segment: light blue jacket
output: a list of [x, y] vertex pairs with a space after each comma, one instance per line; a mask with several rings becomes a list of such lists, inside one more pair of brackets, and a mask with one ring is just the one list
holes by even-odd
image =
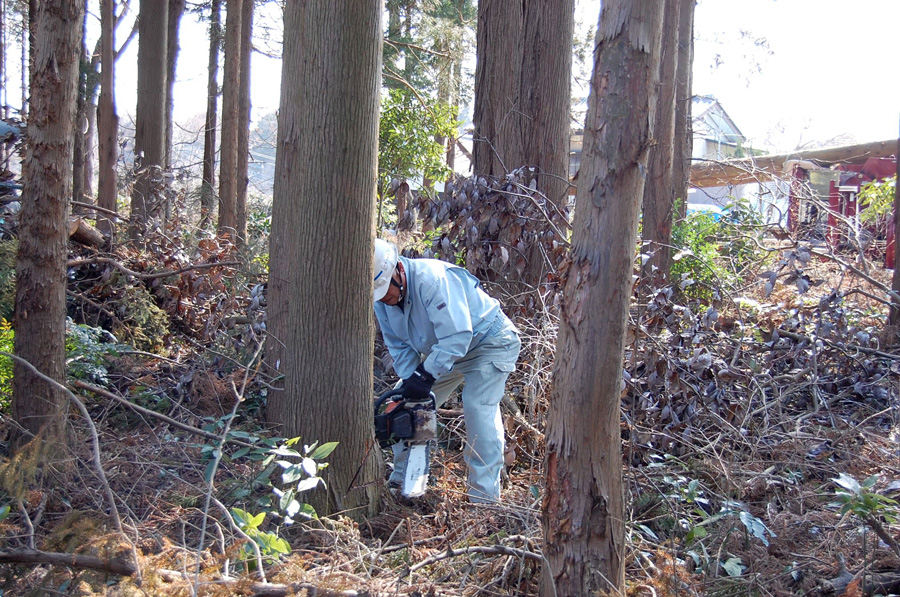
[[402, 307], [375, 302], [374, 309], [387, 347], [394, 361], [394, 370], [402, 379], [409, 378], [421, 361], [421, 355], [425, 355], [424, 368], [438, 380], [451, 370], [455, 362], [463, 357], [483, 340], [497, 317], [504, 317], [498, 301], [483, 291], [478, 280], [466, 270], [443, 261], [431, 259], [411, 259], [400, 257], [406, 273], [406, 294]]

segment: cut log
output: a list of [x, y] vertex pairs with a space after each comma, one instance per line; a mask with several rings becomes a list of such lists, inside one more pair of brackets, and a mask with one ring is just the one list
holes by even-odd
[[45, 564], [64, 565], [72, 568], [97, 570], [127, 576], [132, 576], [138, 571], [135, 564], [129, 561], [114, 559], [106, 559], [94, 556], [83, 555], [67, 553], [47, 552], [37, 550], [24, 549], [20, 550], [0, 550], [0, 563]]
[[77, 216], [72, 216], [69, 222], [69, 238], [74, 241], [87, 246], [100, 247], [106, 243], [106, 239], [102, 233], [82, 218]]

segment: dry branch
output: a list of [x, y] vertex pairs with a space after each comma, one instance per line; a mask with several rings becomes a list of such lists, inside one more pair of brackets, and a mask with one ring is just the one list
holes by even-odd
[[[265, 597], [278, 597], [297, 594], [302, 594], [304, 590], [310, 595], [315, 595], [319, 597], [356, 597], [364, 595], [371, 597], [377, 596], [370, 591], [340, 590], [322, 587], [310, 582], [298, 582], [289, 584], [254, 582], [249, 587], [254, 596]], [[160, 569], [156, 571], [165, 582], [174, 582], [187, 580], [186, 575], [180, 571]], [[248, 588], [245, 581], [241, 579], [223, 579], [203, 584], [224, 587], [240, 585], [241, 590]]]
[[132, 270], [120, 262], [114, 259], [105, 257], [93, 257], [95, 258], [69, 260], [66, 267], [70, 268], [97, 263], [108, 263], [128, 275], [143, 280], [150, 280], [172, 276], [190, 271], [215, 267], [230, 267], [242, 265], [237, 261], [197, 264], [176, 270], [152, 273], [143, 273]]
[[[217, 435], [180, 422], [167, 416], [132, 403], [126, 399], [102, 388], [77, 380], [72, 380], [71, 383], [74, 387], [91, 392], [110, 399], [130, 408], [143, 415], [155, 418], [180, 429], [205, 438], [210, 440], [219, 441], [220, 437]], [[252, 448], [257, 446], [237, 439], [229, 438], [225, 442]]]
[[543, 555], [525, 550], [496, 545], [497, 546], [474, 546], [457, 549], [449, 548], [445, 551], [430, 557], [410, 567], [404, 576], [416, 571], [426, 566], [430, 565], [447, 558], [474, 553], [478, 553], [488, 555], [502, 555], [534, 560], [537, 561], [543, 561]]

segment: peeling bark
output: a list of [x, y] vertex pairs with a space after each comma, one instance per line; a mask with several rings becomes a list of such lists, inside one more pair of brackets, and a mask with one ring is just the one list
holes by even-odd
[[574, 219], [572, 258], [564, 291], [546, 439], [546, 487], [542, 521], [545, 537], [541, 595], [568, 596], [624, 592], [624, 504], [619, 430], [623, 351], [628, 307], [632, 286], [633, 253], [657, 91], [663, 4], [652, 0], [612, 0], [603, 3], [595, 46], [593, 74], [585, 130], [584, 151]]

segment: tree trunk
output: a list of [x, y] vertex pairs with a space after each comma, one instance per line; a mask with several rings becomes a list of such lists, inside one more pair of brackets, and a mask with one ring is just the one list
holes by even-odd
[[673, 158], [673, 179], [675, 187], [675, 196], [678, 209], [674, 216], [681, 218], [685, 216], [688, 197], [693, 142], [692, 125], [692, 84], [694, 21], [695, 0], [676, 0], [680, 3], [678, 29], [678, 57], [676, 66], [675, 87], [676, 85], [674, 139], [675, 148]]
[[130, 232], [131, 240], [140, 243], [151, 219], [159, 215], [162, 199], [159, 189], [161, 170], [164, 166], [166, 153], [166, 127], [167, 53], [168, 1], [140, 0], [138, 66], [138, 94], [136, 114], [135, 151], [135, 169], [137, 173], [132, 194]]
[[[165, 118], [166, 128], [165, 157], [164, 166], [167, 171], [172, 167], [173, 119], [173, 107], [174, 87], [179, 48], [179, 34], [180, 22], [185, 6], [185, 0], [169, 0], [168, 15], [166, 66], [167, 70], [167, 82], [165, 107], [166, 111]], [[170, 210], [172, 206], [167, 206]]]
[[674, 0], [666, 4], [665, 10], [660, 73], [660, 96], [654, 131], [656, 142], [651, 149], [648, 173], [649, 184], [645, 187], [643, 206], [643, 239], [650, 242], [642, 251], [650, 254], [650, 259], [642, 266], [642, 283], [653, 285], [667, 281], [672, 264], [671, 240], [673, 220], [685, 213], [692, 146], [691, 114], [692, 92], [693, 26], [694, 0]]
[[254, 0], [243, 0], [242, 7], [241, 30], [241, 72], [239, 92], [239, 108], [237, 128], [238, 137], [237, 141], [236, 170], [235, 225], [237, 242], [242, 246], [246, 240], [248, 212], [247, 203], [248, 187], [249, 133], [251, 109], [251, 73], [252, 31]]
[[[83, 93], [84, 103], [83, 115], [84, 129], [84, 137], [82, 142], [83, 156], [81, 171], [82, 201], [93, 202], [93, 185], [94, 165], [93, 152], [97, 123], [97, 110], [98, 94], [101, 83], [101, 75], [100, 70], [103, 39], [102, 24], [101, 25], [101, 36], [96, 42], [93, 53], [84, 62], [83, 82], [84, 89]], [[79, 196], [77, 192], [73, 192], [73, 196], [77, 198]]]
[[522, 64], [520, 59], [523, 45], [524, 13], [522, 3], [505, 0], [480, 0], [478, 8], [474, 113], [473, 172], [480, 175], [503, 176], [513, 169], [523, 164], [524, 155], [516, 137], [521, 125], [520, 120], [521, 108], [519, 97]]
[[546, 484], [542, 520], [545, 540], [541, 595], [567, 596], [598, 594], [624, 594], [624, 508], [620, 427], [620, 399], [623, 352], [629, 301], [631, 296], [635, 240], [657, 90], [663, 4], [655, 0], [607, 0], [603, 3], [597, 34], [582, 161], [573, 229], [572, 261], [565, 284], [548, 421], [545, 463]]
[[210, 26], [210, 42], [208, 58], [207, 103], [204, 136], [204, 150], [201, 197], [201, 212], [199, 226], [203, 229], [210, 228], [216, 203], [215, 185], [216, 145], [216, 131], [218, 115], [218, 97], [219, 93], [217, 80], [218, 74], [219, 48], [222, 33], [220, 17], [222, 0], [212, 0]]
[[327, 0], [288, 3], [285, 13], [285, 39], [270, 249], [269, 316], [270, 326], [269, 363], [284, 374], [284, 390], [270, 395], [266, 419], [282, 425], [281, 434], [301, 437], [304, 443], [340, 441], [324, 472], [328, 486], [304, 497], [322, 514], [341, 510], [358, 519], [378, 509], [382, 475], [379, 448], [374, 443], [372, 423], [372, 377], [371, 354], [374, 337], [372, 298], [372, 267], [379, 100], [381, 69], [381, 2], [377, 0], [338, 3]]
[[[76, 102], [76, 112], [73, 129], [73, 177], [72, 192], [73, 200], [79, 202], [85, 202], [84, 175], [84, 166], [86, 118], [86, 109], [87, 76], [89, 60], [87, 47], [84, 43], [86, 32], [86, 17], [81, 22], [82, 30], [82, 45], [81, 49]], [[86, 213], [80, 208], [74, 208], [75, 213]]]
[[658, 101], [653, 132], [654, 141], [648, 153], [647, 183], [644, 187], [642, 210], [643, 218], [642, 232], [644, 243], [640, 252], [650, 255], [642, 267], [641, 282], [649, 289], [667, 281], [671, 263], [671, 253], [670, 244], [676, 193], [673, 166], [675, 147], [674, 134], [675, 128], [676, 74], [679, 38], [678, 24], [681, 1], [671, 0], [665, 3], [659, 79]]
[[[101, 70], [100, 93], [98, 104], [98, 206], [112, 212], [117, 212], [117, 179], [116, 164], [118, 156], [118, 117], [116, 111], [114, 88], [115, 57], [114, 53], [115, 41], [115, 0], [101, 0]], [[100, 211], [97, 221], [98, 229], [112, 242], [115, 237], [114, 222]]]
[[[893, 208], [894, 242], [894, 266], [892, 278], [892, 290], [896, 293], [900, 293], [900, 137], [898, 137], [896, 159], [896, 170], [895, 193]], [[895, 300], [892, 300], [891, 306], [889, 312], [889, 325], [894, 326], [900, 326], [900, 307]], [[893, 335], [894, 343], [900, 335], [896, 331]]]
[[521, 132], [524, 162], [514, 166], [527, 165], [536, 168], [538, 187], [554, 205], [561, 206], [567, 202], [569, 183], [568, 170], [571, 132], [570, 119], [572, 48], [574, 32], [574, 0], [530, 0], [527, 4], [524, 26], [523, 62], [519, 96], [522, 100], [525, 117]]
[[[0, 107], [0, 115], [4, 120], [8, 118], [9, 101], [8, 94], [9, 85], [6, 64], [7, 28], [7, 21], [6, 0], [0, 0]], [[0, 144], [0, 163], [4, 163], [7, 156], [7, 148], [5, 144]]]
[[237, 242], [237, 172], [238, 150], [238, 132], [240, 108], [240, 87], [241, 21], [243, 0], [227, 0], [223, 88], [220, 160], [218, 233]]
[[[522, 165], [534, 168], [538, 188], [554, 206], [566, 205], [569, 187], [570, 95], [574, 22], [574, 0], [524, 0], [520, 2], [489, 0], [479, 5], [474, 122], [475, 126], [474, 173], [501, 177]], [[527, 254], [529, 264], [522, 281], [530, 287], [538, 286], [545, 277], [544, 249], [537, 243], [532, 243]]]
[[[45, 375], [61, 383], [65, 383], [65, 298], [68, 221], [71, 194], [73, 147], [72, 130], [74, 125], [81, 44], [81, 27], [84, 4], [81, 0], [46, 0], [33, 8], [32, 18], [33, 32], [30, 114], [27, 130], [26, 176], [24, 185], [16, 269], [17, 284], [15, 306], [15, 353]], [[14, 366], [12, 415], [19, 427], [12, 429], [11, 445], [14, 450], [20, 448], [34, 435], [41, 433], [44, 444], [51, 448], [62, 439], [65, 395], [39, 378], [18, 361]]]

